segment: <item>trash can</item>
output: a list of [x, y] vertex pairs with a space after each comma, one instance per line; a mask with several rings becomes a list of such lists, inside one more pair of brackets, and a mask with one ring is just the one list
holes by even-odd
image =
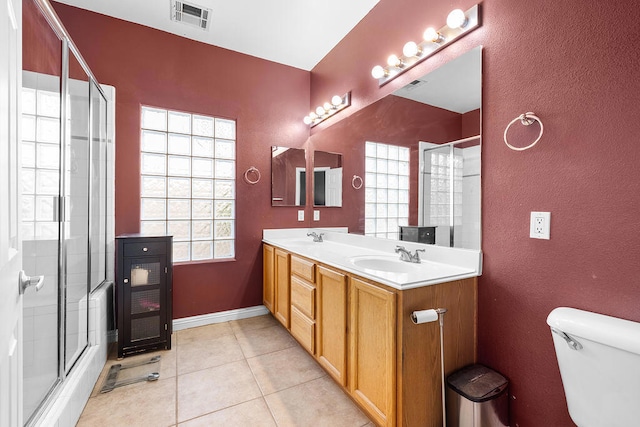
[[471, 427], [503, 427], [509, 425], [508, 414], [508, 380], [496, 371], [479, 364], [475, 364], [466, 367], [450, 375], [447, 379], [447, 416], [448, 426]]

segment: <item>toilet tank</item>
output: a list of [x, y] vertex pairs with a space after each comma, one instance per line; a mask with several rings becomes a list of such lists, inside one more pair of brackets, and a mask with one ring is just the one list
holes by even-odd
[[580, 427], [620, 426], [626, 427], [640, 424], [640, 323], [571, 308], [561, 307], [553, 310], [546, 320], [551, 329], [570, 417]]

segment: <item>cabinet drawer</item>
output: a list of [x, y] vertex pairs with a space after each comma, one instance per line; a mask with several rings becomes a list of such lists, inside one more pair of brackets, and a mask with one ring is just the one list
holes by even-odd
[[315, 264], [312, 262], [295, 256], [291, 256], [291, 274], [296, 275], [310, 282], [315, 282], [314, 277], [314, 271]]
[[135, 243], [125, 243], [123, 246], [124, 256], [137, 256], [165, 254], [167, 251], [166, 247], [166, 243], [163, 241], [155, 242], [157, 241], [149, 241], [151, 242]]
[[315, 288], [306, 282], [301, 280], [295, 276], [291, 276], [291, 304], [301, 311], [305, 315], [311, 319], [315, 319]]
[[311, 320], [299, 311], [296, 307], [292, 307], [291, 314], [291, 333], [299, 342], [303, 347], [307, 349], [310, 353], [315, 354], [315, 322]]

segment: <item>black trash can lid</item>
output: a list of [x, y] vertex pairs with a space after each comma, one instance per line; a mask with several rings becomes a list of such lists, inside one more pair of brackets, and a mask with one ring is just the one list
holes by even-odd
[[501, 394], [506, 388], [508, 384], [508, 380], [503, 376], [497, 372], [489, 368], [479, 364], [475, 364], [466, 367], [450, 375], [447, 379], [448, 386], [466, 398], [474, 402], [481, 402], [489, 400]]

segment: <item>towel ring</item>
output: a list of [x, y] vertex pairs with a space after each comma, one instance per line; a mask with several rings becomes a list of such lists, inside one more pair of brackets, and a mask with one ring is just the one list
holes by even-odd
[[[542, 121], [532, 112], [528, 112], [522, 114], [511, 121], [507, 126], [504, 132], [504, 141], [507, 146], [511, 149], [517, 151], [523, 151], [528, 149], [534, 146], [541, 138], [543, 134], [544, 129]], [[507, 137], [507, 133], [510, 127], [518, 120], [525, 126], [528, 126], [532, 124], [536, 121], [540, 124], [540, 132], [538, 136], [533, 143], [527, 146], [523, 147], [516, 147], [511, 145], [508, 141]]]
[[[261, 175], [259, 171], [256, 167], [252, 166], [246, 170], [244, 174], [244, 180], [249, 184], [254, 185], [260, 181]], [[253, 174], [255, 175], [255, 180], [250, 179], [248, 175]]]
[[[361, 189], [363, 184], [363, 178], [357, 175], [354, 175], [352, 179], [352, 187], [357, 190]], [[360, 182], [359, 183], [359, 184], [356, 183]]]

